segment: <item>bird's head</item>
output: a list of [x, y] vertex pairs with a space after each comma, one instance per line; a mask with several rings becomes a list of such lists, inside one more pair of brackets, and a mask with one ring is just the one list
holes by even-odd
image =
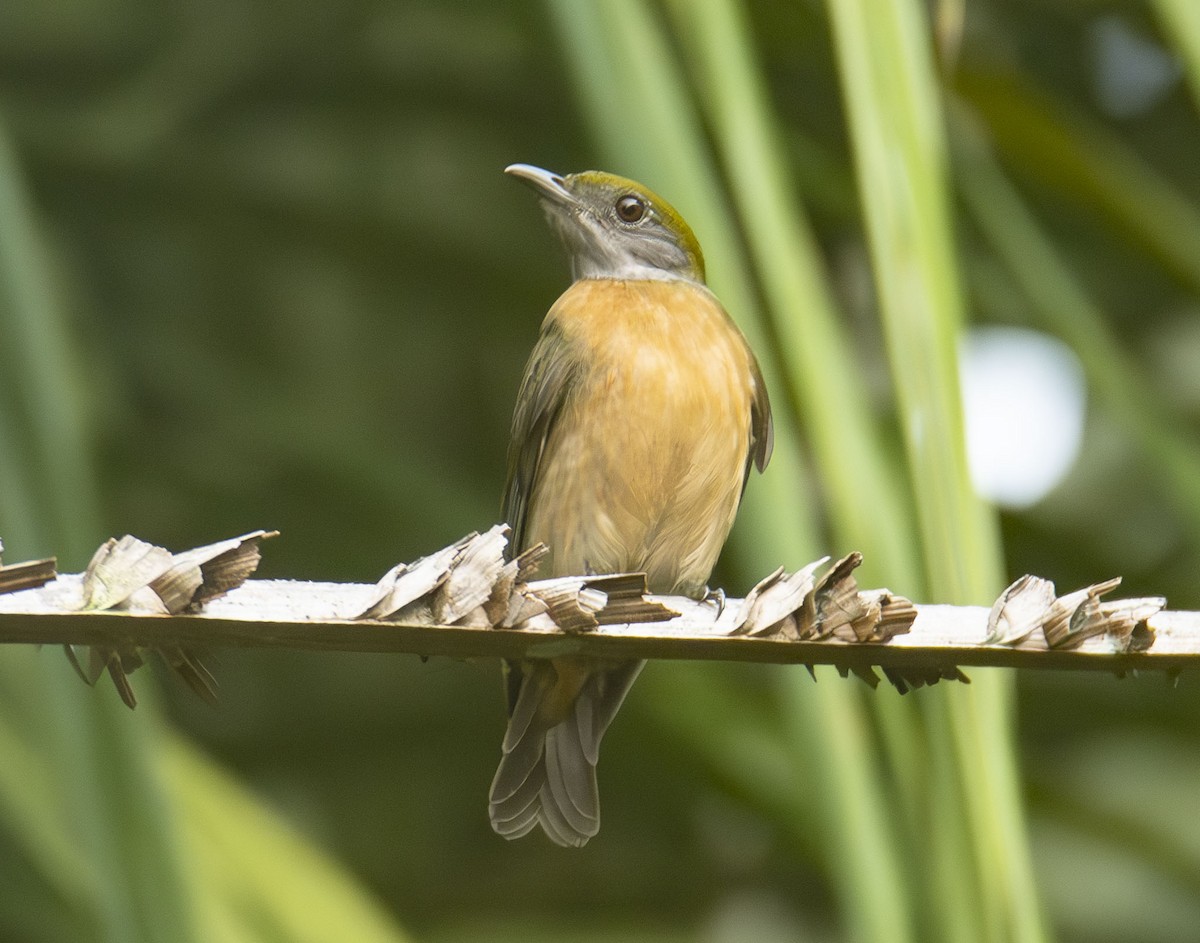
[[549, 221], [566, 245], [574, 278], [681, 279], [704, 284], [704, 262], [700, 247], [690, 227], [670, 204], [644, 186], [630, 180], [605, 172], [587, 171], [563, 176], [526, 164], [511, 164], [505, 172], [526, 182], [538, 193]]

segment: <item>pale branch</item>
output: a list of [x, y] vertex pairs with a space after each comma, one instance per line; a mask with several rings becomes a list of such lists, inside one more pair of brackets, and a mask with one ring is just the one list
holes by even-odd
[[[647, 594], [641, 573], [534, 580], [541, 547], [506, 560], [507, 528], [500, 524], [483, 535], [473, 534], [417, 562], [396, 566], [376, 585], [246, 579], [259, 561], [259, 543], [275, 534], [261, 531], [177, 555], [129, 537], [105, 543], [84, 574], [54, 576], [52, 561], [0, 567], [0, 643], [63, 644], [83, 678], [93, 684], [106, 669], [131, 707], [134, 700], [126, 675], [142, 663], [142, 652], [155, 651], [201, 695], [211, 699], [215, 682], [193, 654], [198, 648], [260, 648], [401, 653], [469, 658], [533, 659], [572, 655], [600, 658], [712, 660], [834, 666], [876, 685], [878, 668], [901, 690], [946, 679], [963, 679], [960, 666], [1106, 670], [1117, 673], [1156, 668], [1172, 675], [1200, 664], [1200, 613], [1163, 611], [1163, 598], [1100, 601], [1119, 581], [1112, 580], [1060, 597], [1048, 581], [1023, 576], [989, 608], [915, 604], [886, 590], [859, 590], [852, 575], [861, 558], [855, 553], [823, 570], [825, 559], [791, 574], [776, 570], [742, 599], [706, 600]], [[85, 666], [75, 650], [82, 645], [90, 652]]]

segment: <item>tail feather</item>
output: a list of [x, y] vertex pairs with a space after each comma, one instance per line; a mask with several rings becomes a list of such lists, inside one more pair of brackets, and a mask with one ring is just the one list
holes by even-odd
[[513, 749], [502, 757], [491, 791], [489, 811], [493, 829], [508, 840], [522, 837], [539, 824], [555, 844], [580, 847], [599, 830], [599, 801], [595, 768], [582, 753], [577, 734], [571, 733], [578, 721], [572, 716], [548, 731], [529, 730]]
[[548, 727], [540, 720], [555, 684], [553, 671], [533, 669], [520, 672], [519, 690], [510, 690], [510, 720], [503, 746], [503, 754], [492, 785], [489, 810], [493, 830], [509, 840], [528, 834], [538, 824], [552, 841], [562, 846], [582, 846], [599, 831], [600, 815], [596, 769], [600, 740], [644, 663], [637, 662], [594, 670], [583, 685], [565, 717]]
[[589, 679], [576, 703], [574, 713], [575, 727], [580, 744], [581, 751], [589, 763], [593, 766], [597, 765], [600, 737], [595, 734], [595, 712], [594, 708], [596, 697], [593, 689], [595, 685], [594, 679]]
[[577, 737], [572, 738], [569, 733], [575, 728], [574, 717], [569, 719], [546, 733], [545, 763], [547, 787], [554, 806], [570, 828], [573, 835], [589, 838], [599, 831], [599, 805], [596, 769], [584, 756]]
[[570, 823], [551, 794], [548, 785], [544, 785], [540, 794], [540, 806], [538, 820], [545, 834], [555, 843], [564, 847], [582, 847], [591, 836], [578, 831]]
[[504, 753], [511, 753], [527, 731], [549, 686], [546, 680], [546, 673], [536, 671], [523, 674], [519, 690], [511, 704], [509, 721], [502, 747]]
[[529, 834], [540, 823], [539, 807], [537, 803], [532, 803], [529, 807], [512, 820], [499, 821], [493, 820], [494, 830], [503, 837], [509, 840], [514, 840]]
[[645, 665], [646, 661], [632, 661], [607, 670], [594, 672], [589, 678], [577, 702], [576, 717], [583, 753], [594, 767], [597, 763], [600, 742], [623, 702], [632, 685]]
[[519, 793], [524, 793], [530, 780], [535, 780], [539, 785], [544, 779], [544, 773], [538, 776], [537, 771], [544, 766], [545, 739], [544, 733], [527, 727], [525, 733], [503, 754], [491, 787], [490, 800], [493, 804], [507, 802]]
[[[548, 772], [552, 772], [553, 767], [549, 766], [549, 757], [553, 757], [556, 762], [561, 789], [573, 806], [585, 819], [599, 820], [599, 809], [596, 764], [587, 758], [581, 742], [577, 718], [570, 717], [547, 735]], [[582, 703], [588, 699], [582, 696], [577, 703]], [[551, 776], [552, 787], [555, 782]]]
[[525, 811], [537, 804], [537, 798], [546, 777], [537, 772], [543, 761], [540, 757], [534, 767], [516, 789], [509, 791], [501, 791], [496, 788], [502, 771], [498, 770], [493, 786], [490, 799], [492, 821], [512, 821], [522, 816]]
[[499, 802], [493, 802], [490, 808], [492, 825], [496, 832], [506, 838], [513, 839], [526, 835], [539, 823], [541, 783], [539, 779], [532, 777], [526, 782], [532, 783], [533, 789], [523, 789], [506, 800]]

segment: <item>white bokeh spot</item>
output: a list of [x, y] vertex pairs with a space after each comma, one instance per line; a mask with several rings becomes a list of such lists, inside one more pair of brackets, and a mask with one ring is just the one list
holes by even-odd
[[960, 369], [969, 464], [973, 482], [979, 494], [1002, 506], [1015, 509], [1026, 508], [1038, 502], [1065, 477], [1079, 454], [1086, 410], [1086, 385], [1081, 361], [1066, 344], [1046, 334], [1024, 328], [986, 327], [972, 329], [965, 335], [960, 351]]

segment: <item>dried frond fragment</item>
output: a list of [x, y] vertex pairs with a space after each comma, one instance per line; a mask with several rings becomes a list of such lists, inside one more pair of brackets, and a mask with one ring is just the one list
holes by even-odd
[[[52, 557], [43, 559], [0, 566], [0, 595], [35, 588], [54, 580], [57, 576], [57, 558]], [[0, 555], [2, 555], [3, 544], [0, 540]]]
[[988, 631], [985, 644], [1017, 645], [1023, 642], [1042, 626], [1055, 602], [1055, 588], [1051, 581], [1025, 574], [1007, 587], [993, 605], [988, 617]]

